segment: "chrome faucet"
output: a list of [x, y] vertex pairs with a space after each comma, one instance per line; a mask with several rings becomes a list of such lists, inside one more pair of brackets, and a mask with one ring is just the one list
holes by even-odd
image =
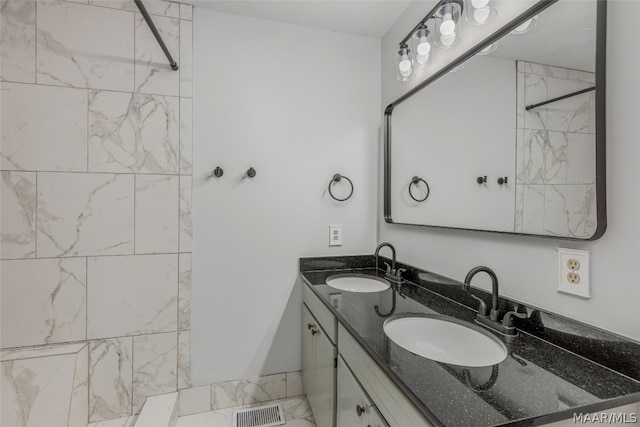
[[464, 280], [464, 290], [469, 291], [471, 281], [476, 274], [480, 272], [485, 272], [490, 276], [492, 283], [492, 306], [490, 312], [483, 300], [472, 294], [469, 295], [474, 299], [479, 302], [479, 307], [476, 321], [502, 333], [509, 335], [516, 335], [516, 328], [512, 316], [525, 319], [528, 315], [514, 311], [509, 311], [505, 314], [500, 323], [500, 313], [498, 305], [499, 299], [499, 293], [498, 278], [494, 271], [487, 267], [482, 266], [478, 266], [469, 271]]
[[391, 250], [392, 256], [392, 264], [384, 263], [387, 267], [385, 275], [385, 278], [394, 282], [395, 283], [401, 283], [403, 279], [401, 274], [407, 270], [403, 268], [396, 270], [396, 251], [393, 245], [387, 242], [383, 242], [377, 247], [375, 251], [376, 263], [376, 268], [378, 268], [379, 258], [379, 253], [382, 248], [386, 246]]

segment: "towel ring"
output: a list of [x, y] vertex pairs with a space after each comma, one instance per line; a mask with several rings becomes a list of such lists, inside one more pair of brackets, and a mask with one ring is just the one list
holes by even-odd
[[[409, 185], [409, 194], [412, 199], [417, 202], [422, 202], [426, 200], [429, 196], [430, 194], [430, 188], [428, 184], [424, 179], [417, 176], [414, 176], [411, 180], [411, 181]], [[420, 181], [424, 183], [426, 187], [426, 194], [424, 198], [418, 199], [414, 196], [411, 189], [412, 189], [412, 185], [419, 185]]]
[[[328, 186], [328, 190], [331, 197], [335, 200], [340, 202], [348, 200], [352, 195], [354, 190], [354, 187], [352, 182], [348, 177], [338, 174], [334, 174], [334, 175]], [[342, 198], [337, 198], [332, 192], [331, 188], [333, 183], [335, 183], [340, 182], [343, 178], [348, 181], [351, 187], [350, 193], [347, 197], [340, 199]]]

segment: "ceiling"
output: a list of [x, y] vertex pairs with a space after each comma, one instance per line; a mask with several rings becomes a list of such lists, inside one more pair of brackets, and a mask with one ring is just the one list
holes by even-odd
[[185, 0], [196, 7], [200, 7], [220, 12], [294, 24], [332, 31], [377, 38], [381, 38], [391, 27], [412, 1], [402, 0]]

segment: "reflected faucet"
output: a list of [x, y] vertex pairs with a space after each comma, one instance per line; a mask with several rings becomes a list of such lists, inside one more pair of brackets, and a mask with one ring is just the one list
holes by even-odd
[[378, 267], [379, 261], [379, 253], [382, 248], [386, 246], [391, 250], [392, 256], [392, 264], [384, 263], [387, 267], [385, 275], [385, 278], [397, 284], [402, 283], [402, 273], [407, 270], [403, 268], [396, 270], [396, 252], [394, 246], [391, 244], [386, 242], [382, 242], [376, 249], [374, 254], [376, 259], [376, 270]]

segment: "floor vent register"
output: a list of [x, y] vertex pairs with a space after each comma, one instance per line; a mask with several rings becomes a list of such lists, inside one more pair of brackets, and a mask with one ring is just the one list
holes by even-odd
[[282, 425], [286, 423], [283, 407], [281, 403], [235, 410], [233, 413], [233, 427], [269, 427]]

